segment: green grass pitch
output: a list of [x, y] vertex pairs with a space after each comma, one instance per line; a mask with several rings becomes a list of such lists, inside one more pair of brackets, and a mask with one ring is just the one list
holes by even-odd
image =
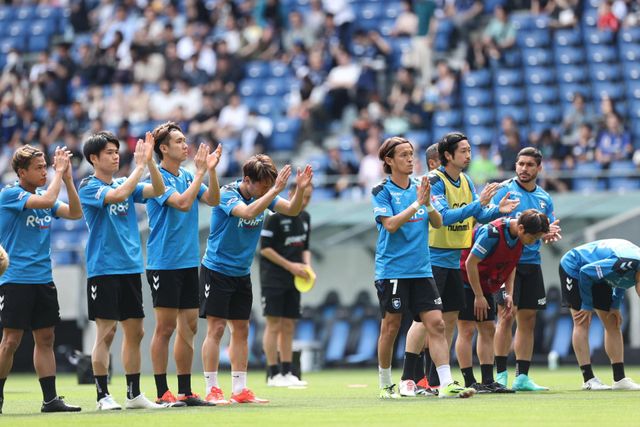
[[[306, 374], [304, 378], [310, 382], [308, 389], [279, 389], [266, 387], [262, 372], [255, 371], [249, 375], [249, 384], [258, 396], [270, 399], [271, 403], [264, 405], [237, 405], [209, 408], [179, 408], [159, 410], [126, 410], [103, 413], [95, 412], [95, 388], [91, 385], [77, 385], [73, 376], [66, 375], [58, 377], [58, 390], [69, 402], [84, 407], [80, 414], [40, 414], [41, 393], [35, 375], [19, 374], [9, 376], [5, 388], [4, 414], [0, 416], [0, 426], [42, 426], [46, 427], [71, 426], [144, 426], [266, 426], [439, 426], [536, 426], [540, 427], [605, 425], [606, 426], [640, 426], [640, 392], [581, 392], [581, 376], [577, 367], [564, 367], [554, 372], [534, 366], [531, 372], [533, 379], [540, 384], [551, 387], [552, 391], [509, 395], [482, 395], [467, 399], [439, 399], [432, 397], [405, 398], [399, 401], [382, 401], [378, 399], [377, 369], [331, 370]], [[124, 376], [116, 376], [109, 389], [119, 403], [124, 404]], [[144, 375], [142, 381], [142, 390], [150, 397], [155, 396], [152, 375]], [[611, 384], [611, 369], [600, 365], [594, 371], [606, 383]], [[640, 381], [640, 367], [627, 367], [627, 375]], [[230, 385], [229, 372], [221, 372], [222, 387], [228, 392]], [[201, 375], [194, 375], [193, 382], [197, 393], [204, 387]], [[394, 369], [394, 379], [398, 379], [401, 371]], [[175, 378], [169, 377], [170, 385], [175, 388]], [[454, 370], [454, 377], [461, 378], [459, 371]]]

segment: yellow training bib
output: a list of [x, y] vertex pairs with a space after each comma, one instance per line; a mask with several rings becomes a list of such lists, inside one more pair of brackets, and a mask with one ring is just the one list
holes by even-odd
[[[438, 229], [430, 227], [429, 234], [429, 246], [434, 248], [449, 249], [463, 249], [471, 247], [472, 241], [472, 233], [475, 222], [475, 218], [472, 216], [463, 220], [447, 226], [444, 225]], [[473, 196], [466, 178], [462, 172], [460, 175], [460, 183], [459, 187], [455, 186], [445, 174], [441, 170], [436, 170], [432, 172], [439, 176], [445, 187], [445, 196], [450, 209], [455, 209], [463, 207], [469, 204], [473, 201]]]

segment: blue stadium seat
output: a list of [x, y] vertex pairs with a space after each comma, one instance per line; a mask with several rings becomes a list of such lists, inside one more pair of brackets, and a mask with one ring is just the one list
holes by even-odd
[[615, 100], [621, 100], [625, 95], [625, 90], [624, 85], [620, 84], [613, 83], [606, 81], [602, 82], [598, 81], [592, 83], [593, 93], [597, 99], [601, 98], [605, 95]]
[[270, 71], [269, 64], [265, 62], [261, 61], [251, 61], [246, 64], [246, 73], [249, 77], [254, 78], [269, 77]]
[[549, 16], [545, 14], [539, 14], [534, 17], [534, 27], [538, 29], [547, 29], [549, 28], [550, 20]]
[[516, 87], [496, 87], [494, 93], [494, 98], [498, 105], [516, 105], [521, 104], [525, 102], [525, 92], [524, 88]]
[[349, 355], [346, 359], [347, 363], [354, 364], [363, 363], [376, 360], [377, 354], [377, 344], [380, 326], [377, 318], [368, 317], [363, 320], [360, 326], [359, 335], [355, 354]]
[[[640, 189], [640, 179], [637, 175], [638, 173], [638, 169], [633, 161], [615, 161], [611, 163], [609, 170], [613, 173], [620, 173], [621, 176], [614, 176], [609, 178], [609, 189], [620, 192], [632, 191]], [[624, 176], [625, 174], [635, 175], [637, 176]]]
[[312, 319], [300, 318], [296, 323], [296, 329], [294, 337], [294, 340], [298, 341], [307, 342], [313, 342], [317, 340], [316, 333], [316, 327], [315, 323]]
[[636, 125], [640, 131], [640, 99], [636, 98], [633, 98], [629, 100], [630, 106], [629, 110], [630, 114], [629, 116], [632, 120], [631, 126], [631, 130], [633, 133], [633, 126]]
[[509, 105], [498, 105], [496, 108], [496, 120], [499, 121], [508, 116], [512, 117], [519, 125], [521, 125], [528, 122], [528, 111], [527, 107], [508, 104]]
[[601, 63], [609, 63], [617, 61], [617, 50], [611, 46], [601, 45], [593, 45], [587, 47], [587, 57], [590, 62]]
[[545, 29], [534, 29], [527, 31], [520, 31], [517, 33], [516, 40], [517, 45], [522, 48], [546, 48], [550, 46], [551, 42], [551, 36], [549, 31]]
[[502, 60], [505, 66], [512, 68], [517, 68], [521, 67], [522, 63], [522, 54], [520, 49], [514, 47], [503, 52], [502, 56]]
[[12, 21], [14, 17], [15, 13], [14, 12], [14, 8], [10, 7], [8, 7], [2, 6], [4, 7], [0, 7], [0, 23], [6, 24]]
[[558, 92], [557, 87], [553, 86], [537, 85], [530, 85], [527, 90], [527, 97], [529, 103], [538, 104], [548, 104], [555, 103], [558, 99]]
[[25, 43], [26, 41], [24, 37], [10, 37], [6, 38], [0, 39], [0, 53], [5, 55], [13, 49], [17, 50], [17, 51], [21, 52], [25, 50]]
[[491, 72], [487, 69], [482, 69], [480, 70], [470, 71], [466, 73], [462, 76], [462, 86], [468, 88], [482, 87], [486, 87], [491, 85]]
[[600, 164], [596, 162], [589, 162], [585, 163], [578, 163], [574, 170], [575, 176], [573, 180], [573, 190], [576, 191], [585, 193], [595, 191], [600, 191], [605, 189], [605, 181], [592, 177], [592, 176], [601, 172], [602, 168]]
[[588, 79], [588, 75], [587, 70], [584, 66], [570, 65], [557, 65], [557, 72], [558, 80], [562, 83], [585, 83]]
[[596, 45], [610, 45], [614, 43], [615, 39], [615, 34], [610, 31], [602, 31], [596, 28], [589, 28], [584, 30], [584, 39], [587, 44]]
[[557, 105], [547, 104], [529, 104], [529, 116], [531, 125], [538, 124], [544, 125], [547, 129], [560, 123], [561, 117], [561, 112]]
[[443, 110], [434, 112], [433, 117], [433, 125], [439, 127], [446, 127], [455, 128], [460, 127], [461, 123], [461, 112], [454, 110]]
[[618, 34], [618, 38], [619, 42], [630, 43], [636, 43], [636, 44], [640, 43], [640, 26], [635, 26], [633, 27], [627, 27], [620, 30]]
[[410, 52], [412, 48], [412, 42], [410, 37], [396, 37], [387, 40], [392, 50], [391, 57], [391, 64], [392, 68], [396, 69], [402, 65], [402, 58], [404, 54]]
[[592, 80], [602, 82], [616, 82], [622, 79], [622, 70], [619, 64], [595, 64], [591, 63], [589, 69]]
[[518, 32], [525, 32], [534, 28], [535, 28], [535, 20], [533, 15], [527, 12], [525, 13], [512, 13], [509, 19], [514, 26]]
[[433, 44], [435, 51], [440, 52], [444, 52], [448, 51], [452, 47], [450, 42], [452, 42], [455, 29], [454, 25], [452, 20], [447, 19], [443, 19], [438, 23], [438, 27]]
[[263, 95], [264, 93], [263, 89], [264, 79], [252, 78], [245, 78], [240, 82], [239, 87], [239, 91], [242, 97], [254, 97]]
[[24, 21], [14, 21], [8, 25], [3, 29], [5, 37], [25, 37], [28, 33], [29, 27], [29, 23], [25, 23]]
[[531, 66], [545, 66], [550, 65], [553, 61], [552, 55], [549, 50], [541, 48], [524, 48], [523, 51], [523, 60], [524, 64]]
[[556, 322], [553, 340], [551, 344], [550, 351], [557, 353], [560, 358], [565, 358], [569, 354], [572, 338], [573, 321], [570, 315], [563, 315], [558, 318]]
[[325, 362], [328, 364], [334, 364], [343, 361], [346, 355], [347, 346], [350, 330], [350, 325], [348, 321], [343, 319], [335, 321], [332, 326], [328, 338], [327, 344], [325, 350]]
[[525, 70], [526, 82], [530, 84], [537, 85], [545, 85], [552, 84], [556, 82], [556, 76], [553, 68], [547, 67], [526, 67]]
[[378, 28], [380, 32], [381, 35], [385, 37], [390, 37], [393, 30], [395, 26], [395, 20], [393, 19], [384, 19], [379, 21], [378, 22]]
[[261, 115], [275, 117], [281, 116], [284, 112], [285, 107], [282, 100], [282, 97], [278, 96], [263, 96], [258, 100], [256, 104], [256, 108], [257, 112]]
[[521, 69], [509, 69], [501, 68], [495, 70], [494, 75], [495, 86], [506, 86], [510, 87], [515, 86], [519, 86], [523, 85], [523, 74]]
[[263, 90], [265, 95], [272, 96], [282, 96], [290, 91], [289, 81], [287, 79], [279, 78], [273, 78], [264, 81]]
[[634, 44], [632, 45], [626, 45], [623, 50], [621, 50], [620, 54], [622, 61], [627, 62], [640, 62], [640, 44]]
[[291, 75], [291, 71], [289, 67], [284, 63], [280, 61], [272, 61], [268, 63], [269, 69], [271, 76], [276, 77], [282, 77]]
[[493, 109], [487, 108], [479, 107], [477, 108], [465, 108], [463, 116], [464, 122], [465, 127], [474, 126], [488, 126], [495, 125], [495, 115]]
[[383, 10], [380, 3], [353, 3], [352, 5], [354, 12], [356, 16], [356, 26], [360, 25], [362, 20], [373, 20], [377, 19], [383, 15]]
[[395, 20], [402, 11], [402, 6], [401, 2], [395, 1], [389, 1], [384, 3], [382, 7], [383, 9], [383, 15], [388, 19], [393, 19]]
[[588, 9], [584, 11], [582, 21], [584, 28], [591, 27], [596, 27], [597, 25], [598, 17], [598, 13], [597, 9]]
[[567, 65], [571, 64], [574, 65], [579, 65], [583, 64], [586, 60], [586, 55], [584, 50], [578, 46], [569, 46], [565, 47], [557, 47], [555, 50], [555, 55], [556, 63]]
[[486, 88], [464, 88], [462, 91], [462, 97], [464, 105], [470, 107], [474, 107], [490, 105], [493, 101], [493, 98], [491, 90]]
[[405, 133], [404, 136], [406, 138], [414, 144], [421, 148], [425, 148], [430, 145], [431, 145], [432, 141], [430, 133], [428, 130], [422, 130], [414, 129], [416, 130], [411, 130]]
[[28, 38], [27, 47], [28, 52], [40, 52], [48, 50], [51, 37], [50, 35], [32, 35]]
[[581, 93], [588, 101], [591, 97], [591, 89], [589, 85], [578, 83], [559, 83], [559, 95], [563, 102], [572, 102], [573, 98], [576, 93]]
[[47, 20], [37, 20], [32, 22], [30, 27], [28, 28], [30, 37], [43, 35], [46, 36], [51, 36], [57, 32], [57, 27], [53, 21]]
[[34, 18], [44, 20], [56, 20], [62, 17], [62, 8], [44, 5], [40, 5], [35, 8], [34, 14]]
[[301, 123], [298, 119], [286, 118], [277, 120], [274, 124], [274, 130], [271, 137], [270, 148], [275, 151], [292, 151], [295, 149]]
[[28, 21], [34, 18], [36, 14], [35, 13], [35, 8], [31, 6], [22, 6], [24, 7], [20, 7], [16, 8], [14, 18], [21, 21]]
[[465, 129], [465, 134], [472, 145], [489, 144], [493, 142], [495, 135], [495, 127], [489, 126], [467, 126]]
[[582, 44], [582, 35], [578, 27], [573, 29], [559, 29], [555, 31], [554, 36], [554, 42], [556, 46], [577, 46]]
[[484, 13], [489, 14], [493, 13], [496, 7], [499, 6], [504, 6], [508, 2], [505, 0], [484, 0]]

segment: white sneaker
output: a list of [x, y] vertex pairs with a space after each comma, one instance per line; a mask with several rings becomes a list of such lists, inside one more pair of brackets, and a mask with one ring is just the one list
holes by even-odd
[[280, 373], [279, 373], [274, 376], [267, 379], [267, 386], [272, 387], [287, 387], [291, 385], [292, 385], [285, 376], [284, 376]]
[[148, 399], [142, 393], [132, 399], [126, 399], [125, 406], [126, 409], [161, 409], [169, 406], [165, 404], [157, 404], [153, 402]]
[[399, 392], [400, 396], [405, 397], [415, 397], [416, 395], [416, 385], [414, 381], [409, 379], [410, 380], [401, 380], [399, 387]]
[[594, 391], [603, 390], [610, 390], [613, 388], [603, 383], [602, 383], [600, 379], [596, 377], [594, 377], [582, 384], [582, 389], [585, 390], [590, 390]]
[[639, 391], [640, 389], [640, 385], [636, 384], [633, 380], [627, 377], [613, 383], [612, 388], [614, 390], [626, 390]]
[[283, 376], [288, 382], [290, 386], [307, 386], [309, 382], [302, 380], [301, 380], [296, 376], [290, 372]]
[[97, 410], [99, 411], [114, 410], [120, 410], [122, 409], [121, 405], [118, 404], [111, 395], [106, 395], [106, 396], [99, 400], [98, 399], [97, 406]]

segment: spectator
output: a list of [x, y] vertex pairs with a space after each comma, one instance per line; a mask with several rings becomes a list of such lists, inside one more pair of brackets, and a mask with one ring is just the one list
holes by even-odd
[[595, 160], [596, 141], [593, 135], [593, 126], [589, 123], [584, 123], [580, 126], [577, 139], [573, 142], [572, 156], [566, 157], [571, 167], [579, 163], [587, 163]]
[[604, 31], [608, 31], [617, 32], [620, 27], [620, 23], [617, 18], [614, 14], [612, 10], [612, 0], [603, 0], [598, 9], [598, 15], [597, 26], [599, 30]]
[[606, 117], [606, 126], [605, 130], [601, 131], [597, 138], [597, 143], [595, 155], [596, 159], [604, 168], [608, 168], [612, 161], [630, 159], [633, 153], [633, 147], [630, 136], [624, 129], [620, 121], [619, 116], [615, 113], [609, 113]]
[[484, 31], [483, 37], [485, 50], [488, 56], [495, 60], [500, 60], [504, 52], [515, 44], [516, 38], [516, 29], [510, 21], [507, 12], [503, 6], [497, 5], [494, 10], [494, 15]]
[[334, 198], [340, 198], [347, 195], [347, 190], [353, 185], [349, 176], [357, 174], [358, 171], [356, 167], [350, 162], [343, 159], [341, 151], [338, 147], [330, 147], [328, 150], [328, 154], [329, 162], [326, 169], [326, 174], [329, 182], [326, 185], [326, 187], [332, 189], [334, 193]]
[[476, 185], [481, 186], [498, 177], [499, 175], [499, 170], [495, 163], [490, 159], [490, 144], [480, 144], [475, 147], [474, 154], [468, 169], [468, 173]]
[[514, 131], [510, 131], [504, 135], [506, 140], [506, 144], [501, 148], [500, 153], [501, 162], [500, 163], [500, 168], [504, 171], [514, 171], [518, 152], [520, 151], [522, 147], [519, 133]]
[[411, 37], [417, 35], [418, 29], [419, 18], [414, 12], [411, 0], [401, 0], [401, 7], [402, 11], [398, 14], [392, 32], [392, 36], [409, 36]]
[[289, 51], [293, 49], [296, 42], [301, 42], [306, 49], [312, 48], [311, 47], [315, 41], [315, 39], [312, 28], [306, 26], [302, 16], [299, 11], [293, 11], [289, 13], [289, 24], [288, 29], [284, 31], [282, 42], [285, 51]]
[[584, 97], [581, 93], [575, 93], [571, 105], [566, 111], [562, 123], [562, 142], [566, 145], [571, 145], [577, 141], [579, 132], [581, 127], [584, 123], [593, 123], [595, 119], [591, 106], [586, 104]]
[[335, 58], [337, 64], [329, 73], [325, 83], [327, 90], [328, 101], [327, 110], [333, 120], [341, 120], [344, 109], [353, 102], [353, 97], [358, 80], [362, 69], [352, 61], [350, 55], [344, 50], [338, 48]]
[[374, 138], [370, 137], [366, 139], [364, 146], [365, 148], [365, 155], [360, 162], [358, 174], [358, 182], [365, 195], [369, 195], [372, 188], [381, 182], [384, 177], [384, 173], [381, 166], [381, 163], [378, 157], [379, 141]]
[[325, 13], [322, 8], [322, 4], [321, 0], [310, 0], [310, 9], [305, 14], [304, 22], [306, 27], [310, 30], [313, 37], [317, 40], [321, 34], [323, 25], [325, 20]]
[[178, 101], [175, 96], [175, 93], [171, 91], [171, 86], [169, 80], [165, 79], [159, 83], [159, 91], [153, 93], [150, 98], [149, 107], [150, 115], [153, 120], [164, 121], [171, 120], [174, 112], [178, 104]]
[[149, 108], [150, 96], [148, 91], [144, 89], [143, 85], [139, 82], [133, 84], [127, 98], [128, 111], [127, 116], [131, 123], [142, 123], [149, 120]]
[[229, 139], [235, 139], [239, 138], [240, 134], [247, 124], [248, 116], [249, 112], [247, 106], [242, 104], [239, 95], [234, 93], [231, 96], [229, 100], [229, 104], [221, 110], [218, 122], [217, 136], [220, 140]]

